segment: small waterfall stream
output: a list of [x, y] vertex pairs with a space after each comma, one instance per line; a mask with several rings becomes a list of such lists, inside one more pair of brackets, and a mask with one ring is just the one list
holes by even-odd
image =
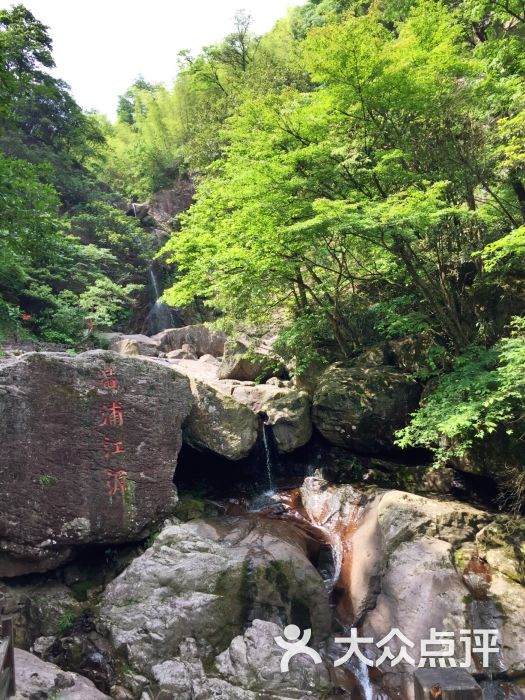
[[162, 294], [162, 284], [155, 269], [154, 262], [148, 265], [147, 273], [151, 297], [153, 304], [146, 319], [146, 323], [150, 334], [155, 334], [165, 329], [179, 327], [184, 325], [182, 321], [171, 307], [159, 300]]
[[147, 273], [148, 277], [154, 297], [154, 302], [157, 303], [161, 295], [160, 288], [154, 268], [152, 262], [148, 266]]
[[[325, 581], [327, 594], [334, 602], [334, 620], [338, 629], [338, 636], [350, 636], [350, 630], [353, 623], [353, 614], [350, 590], [350, 580], [352, 556], [351, 546], [349, 542], [351, 534], [358, 528], [363, 511], [361, 494], [357, 492], [349, 492], [347, 502], [341, 503], [332, 498], [336, 490], [331, 487], [324, 488], [325, 484], [314, 477], [307, 477], [304, 482], [307, 486], [308, 497], [304, 500], [301, 488], [286, 489], [274, 492], [271, 500], [260, 501], [256, 498], [252, 505], [261, 505], [258, 514], [266, 514], [294, 524], [329, 547], [332, 555], [332, 566], [325, 570], [319, 570]], [[362, 700], [373, 700], [379, 695], [371, 682], [366, 664], [358, 658], [352, 657], [347, 663], [340, 667], [343, 672], [352, 677], [359, 688]], [[262, 432], [266, 439], [264, 443], [268, 460], [267, 464], [269, 479], [271, 479], [271, 452], [267, 432]], [[327, 654], [335, 659], [340, 655], [340, 648], [330, 644]], [[339, 689], [343, 696], [350, 697], [351, 691], [346, 686]], [[322, 488], [316, 488], [322, 483]]]
[[[159, 277], [154, 261], [150, 261], [146, 271], [151, 302], [152, 306], [145, 320], [146, 331], [149, 335], [153, 335], [165, 329], [183, 326], [184, 322], [170, 306], [160, 301], [163, 291], [163, 285]], [[138, 220], [138, 206], [134, 202], [132, 205], [133, 216]], [[141, 244], [143, 254], [147, 252], [145, 247]]]
[[272, 493], [274, 492], [274, 483], [272, 473], [272, 462], [271, 439], [271, 432], [272, 428], [268, 423], [264, 422], [262, 426], [262, 432], [265, 455], [266, 466], [268, 481], [269, 492]]

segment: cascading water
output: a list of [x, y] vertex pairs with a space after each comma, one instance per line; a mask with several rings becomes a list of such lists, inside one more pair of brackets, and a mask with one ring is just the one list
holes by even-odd
[[271, 433], [271, 426], [265, 422], [262, 427], [262, 432], [265, 455], [266, 467], [268, 480], [268, 484], [270, 493], [274, 493], [274, 485], [272, 473], [272, 462], [271, 441], [270, 437]]
[[154, 298], [154, 302], [157, 303], [161, 295], [160, 288], [154, 268], [152, 262], [148, 266], [147, 273], [153, 293]]
[[[172, 308], [159, 300], [163, 291], [163, 286], [159, 278], [153, 262], [149, 262], [147, 269], [147, 273], [148, 283], [152, 305], [145, 322], [146, 327], [148, 334], [155, 334], [165, 329], [183, 326], [184, 322]], [[139, 218], [136, 204], [132, 204], [133, 215], [138, 219]], [[143, 253], [146, 253], [146, 249], [142, 246]]]

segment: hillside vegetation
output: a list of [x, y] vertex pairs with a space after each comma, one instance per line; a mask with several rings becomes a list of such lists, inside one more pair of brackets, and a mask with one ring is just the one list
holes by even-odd
[[197, 296], [220, 314], [219, 325], [228, 330], [272, 324], [280, 329], [279, 351], [302, 370], [315, 360], [349, 359], [373, 343], [422, 333], [428, 342], [420, 379], [429, 382], [424, 403], [399, 438], [400, 446], [430, 446], [441, 460], [460, 458], [490, 435], [512, 437], [510, 453], [501, 459], [511, 481], [525, 480], [521, 459], [525, 376], [525, 89], [525, 15], [520, 0], [385, 0], [373, 3], [356, 0], [311, 0], [287, 14], [265, 37], [254, 36], [248, 15], [238, 13], [231, 35], [197, 55], [179, 54], [179, 74], [173, 86], [152, 85], [139, 78], [120, 99], [117, 123], [79, 110], [63, 82], [50, 77], [51, 45], [46, 29], [22, 5], [0, 13], [0, 196], [3, 208], [0, 259], [0, 323], [5, 337], [31, 337], [73, 344], [80, 342], [88, 322], [101, 329], [124, 329], [143, 298], [146, 265], [154, 254], [151, 239], [135, 219], [125, 215], [126, 202], [143, 200], [180, 180], [191, 180], [197, 188], [193, 206], [174, 223], [171, 237], [159, 254], [173, 273], [164, 299], [173, 306], [189, 305]]

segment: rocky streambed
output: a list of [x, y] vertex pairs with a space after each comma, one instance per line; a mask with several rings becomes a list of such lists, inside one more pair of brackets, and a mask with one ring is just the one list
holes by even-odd
[[[313, 385], [287, 380], [286, 369], [272, 365], [273, 376], [260, 380], [267, 367], [266, 347], [249, 355], [203, 327], [167, 330], [153, 338], [110, 336], [110, 349], [79, 354], [33, 352], [7, 357], [0, 366], [0, 418], [4, 440], [0, 474], [3, 507], [0, 529], [0, 606], [15, 619], [20, 697], [212, 700], [314, 699], [342, 697], [363, 698], [412, 698], [414, 664], [421, 662], [421, 642], [434, 630], [452, 635], [457, 643], [451, 659], [477, 675], [490, 697], [519, 698], [525, 670], [525, 533], [522, 520], [453, 499], [455, 474], [436, 475], [424, 465], [397, 463], [389, 453], [393, 433], [421, 393], [406, 370], [406, 355], [371, 354], [367, 365], [335, 366], [322, 370]], [[318, 663], [305, 654], [293, 657], [288, 672], [281, 672], [282, 648], [274, 641], [291, 625], [311, 630], [310, 647], [319, 654]], [[465, 660], [465, 630], [496, 629], [496, 637], [486, 669], [473, 637], [473, 658]], [[336, 664], [348, 647], [335, 641], [357, 633], [366, 662], [356, 656]], [[410, 642], [411, 662], [396, 659], [405, 644], [396, 634], [380, 645], [396, 629]]]

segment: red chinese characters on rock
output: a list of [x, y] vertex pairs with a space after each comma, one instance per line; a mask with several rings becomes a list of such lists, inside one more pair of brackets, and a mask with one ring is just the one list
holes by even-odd
[[[123, 442], [118, 435], [104, 435], [102, 445], [104, 456], [110, 463], [106, 471], [105, 484], [107, 494], [111, 499], [119, 493], [124, 494], [127, 490], [127, 471], [119, 464], [113, 464], [115, 458], [122, 459], [121, 455], [125, 454]], [[98, 425], [110, 428], [121, 428], [124, 424], [124, 415], [122, 401], [113, 399], [112, 403], [104, 403], [100, 408], [100, 421]], [[114, 391], [118, 391], [119, 385], [113, 366], [100, 371], [100, 382], [104, 388]]]
[[125, 493], [127, 490], [127, 472], [122, 469], [115, 471], [109, 468], [106, 473], [106, 480], [107, 492], [110, 497], [114, 496], [118, 493]]

